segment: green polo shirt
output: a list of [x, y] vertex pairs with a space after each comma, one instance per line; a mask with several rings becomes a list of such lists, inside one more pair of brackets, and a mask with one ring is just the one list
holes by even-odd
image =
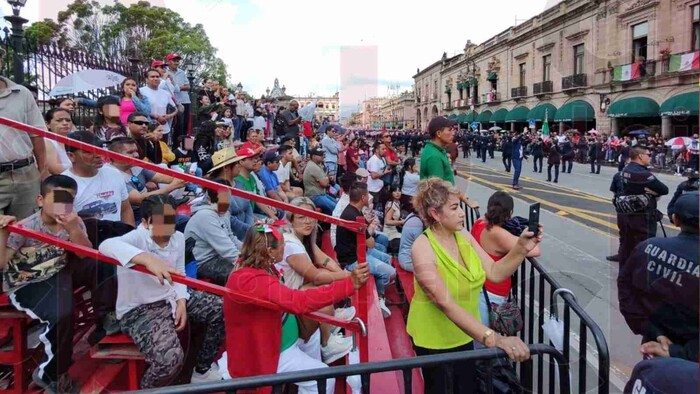
[[[259, 194], [258, 191], [257, 184], [254, 177], [251, 174], [248, 179], [244, 178], [242, 175], [238, 175], [234, 180], [235, 182], [239, 184], [242, 189], [251, 193], [255, 194]], [[252, 209], [255, 209], [255, 202], [251, 200], [250, 202]]]
[[437, 145], [431, 141], [428, 141], [422, 151], [420, 161], [420, 180], [435, 177], [448, 181], [454, 185], [455, 183], [454, 175], [445, 149]]

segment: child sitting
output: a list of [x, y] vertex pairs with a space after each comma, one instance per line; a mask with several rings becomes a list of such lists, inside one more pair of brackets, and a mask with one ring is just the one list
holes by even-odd
[[[68, 377], [68, 370], [72, 363], [73, 341], [73, 290], [81, 286], [88, 286], [92, 294], [93, 305], [99, 321], [114, 308], [115, 287], [109, 281], [97, 286], [97, 261], [79, 258], [59, 247], [14, 233], [8, 235], [6, 226], [14, 221], [15, 217], [0, 215], [0, 270], [3, 276], [3, 290], [10, 295], [11, 302], [18, 310], [23, 311], [36, 320], [40, 320], [45, 327], [41, 335], [45, 355], [32, 378], [37, 385], [48, 392], [72, 392], [79, 387]], [[22, 227], [49, 235], [79, 245], [92, 248], [85, 225], [73, 208], [73, 200], [77, 192], [76, 180], [64, 175], [52, 175], [42, 182], [37, 202], [40, 210], [21, 222]]]
[[[171, 274], [182, 274], [185, 270], [185, 239], [182, 233], [175, 231], [175, 203], [172, 197], [165, 195], [155, 195], [147, 197], [141, 204], [142, 221], [138, 228], [123, 236], [106, 240], [99, 246], [100, 252], [119, 261], [123, 267], [118, 267], [118, 280], [117, 317], [120, 321], [122, 331], [130, 336], [145, 356], [147, 366], [141, 381], [141, 388], [162, 387], [169, 384], [178, 374], [184, 363], [185, 356], [177, 334], [185, 328], [188, 319], [207, 325], [203, 343], [198, 351], [192, 383], [222, 380], [219, 372], [211, 369], [211, 365], [225, 337], [221, 297], [205, 292], [189, 289], [185, 285], [173, 283]], [[135, 263], [145, 266], [155, 277], [127, 268]]]

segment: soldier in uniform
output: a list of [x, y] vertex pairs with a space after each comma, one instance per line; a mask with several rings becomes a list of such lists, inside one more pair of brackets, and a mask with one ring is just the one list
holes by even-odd
[[604, 155], [602, 137], [597, 137], [595, 142], [588, 146], [588, 157], [590, 160], [591, 169], [590, 173], [600, 174], [601, 164], [604, 159]]
[[[651, 159], [649, 150], [645, 146], [637, 145], [629, 150], [630, 161], [622, 171], [623, 195], [626, 196], [648, 194], [658, 197], [668, 194], [669, 188], [647, 169]], [[651, 205], [638, 212], [620, 215], [619, 219], [620, 235], [620, 264], [624, 265], [632, 250], [637, 244], [649, 238], [656, 236], [658, 217], [659, 212], [656, 208], [656, 199], [651, 199]]]
[[621, 312], [634, 333], [643, 337], [640, 352], [647, 357], [672, 357], [698, 362], [699, 332], [698, 324], [700, 287], [700, 274], [698, 242], [699, 222], [699, 195], [697, 191], [681, 195], [676, 202], [676, 210], [672, 218], [674, 224], [680, 228], [680, 234], [674, 238], [655, 237], [642, 242], [636, 246], [621, 269], [618, 278], [618, 292]]
[[480, 155], [483, 163], [484, 161], [485, 163], [488, 147], [489, 141], [489, 137], [484, 133], [480, 138]]
[[501, 148], [502, 152], [502, 161], [504, 165], [506, 172], [510, 172], [512, 163], [513, 143], [511, 139], [509, 134], [505, 134], [502, 140]]
[[489, 157], [494, 160], [494, 153], [496, 142], [496, 138], [494, 134], [494, 132], [491, 132], [487, 139], [488, 143], [487, 144], [489, 153]]

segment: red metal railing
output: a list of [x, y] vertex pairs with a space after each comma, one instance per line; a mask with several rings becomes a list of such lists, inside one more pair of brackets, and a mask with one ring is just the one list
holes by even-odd
[[[294, 206], [278, 201], [214, 182], [185, 173], [176, 171], [75, 140], [0, 116], [0, 124], [49, 139], [117, 161], [124, 162], [144, 168], [211, 189], [224, 191], [228, 190], [233, 195], [302, 215], [349, 229], [357, 234], [358, 261], [366, 262], [366, 248], [365, 231], [367, 226], [363, 217], [358, 217], [356, 221], [350, 221], [337, 218], [314, 211]], [[120, 265], [117, 261], [101, 254], [96, 250], [67, 242], [54, 237], [24, 228], [18, 225], [10, 225], [9, 231], [55, 245], [84, 256], [88, 256], [109, 264]], [[172, 278], [174, 282], [181, 283], [195, 289], [209, 292], [224, 296], [229, 296], [243, 302], [248, 302], [263, 307], [276, 310], [282, 310], [278, 305], [266, 302], [241, 293], [234, 292], [226, 288], [183, 276], [173, 274]], [[310, 313], [307, 317], [317, 321], [327, 323], [356, 332], [364, 333], [359, 323], [339, 320], [332, 317], [316, 313]], [[367, 322], [368, 314], [368, 291], [364, 285], [358, 291], [359, 306], [357, 304], [357, 316], [363, 322]], [[360, 362], [368, 362], [368, 341], [366, 335], [361, 335], [359, 338]], [[144, 273], [151, 274], [144, 267], [136, 265], [131, 268]]]

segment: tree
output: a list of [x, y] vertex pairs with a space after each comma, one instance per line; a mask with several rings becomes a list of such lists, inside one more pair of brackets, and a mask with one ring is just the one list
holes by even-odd
[[199, 77], [209, 76], [217, 79], [225, 85], [228, 76], [225, 63], [217, 56], [217, 50], [212, 45], [201, 23], [193, 26], [185, 21], [179, 14], [167, 8], [151, 6], [147, 1], [141, 1], [128, 7], [116, 1], [113, 5], [105, 5], [93, 0], [75, 0], [66, 9], [58, 14], [57, 21], [49, 19], [32, 24], [27, 30], [27, 35], [43, 45], [53, 44], [65, 49], [70, 49], [97, 56], [104, 59], [124, 61], [128, 58], [140, 59], [142, 64], [150, 64], [153, 59], [163, 59], [169, 52], [176, 52], [182, 56], [183, 64], [190, 63], [196, 65], [195, 75]]

